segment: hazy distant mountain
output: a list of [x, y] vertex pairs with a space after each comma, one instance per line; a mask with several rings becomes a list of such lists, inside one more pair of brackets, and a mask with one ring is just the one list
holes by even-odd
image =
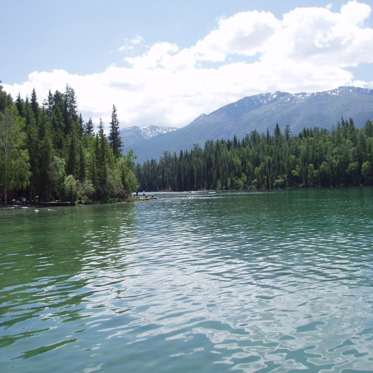
[[207, 140], [211, 140], [223, 138], [231, 138], [235, 135], [241, 138], [254, 129], [262, 132], [273, 129], [277, 122], [282, 128], [289, 124], [292, 132], [296, 133], [304, 127], [313, 127], [332, 128], [342, 117], [346, 119], [353, 118], [357, 126], [363, 126], [368, 119], [373, 119], [373, 90], [353, 87], [340, 87], [340, 88], [328, 91], [315, 93], [304, 93], [292, 94], [284, 92], [269, 93], [246, 97], [236, 102], [227, 105], [207, 115], [202, 115], [186, 126], [168, 133], [163, 133], [134, 143], [134, 149], [139, 161], [158, 157], [165, 151], [177, 151], [190, 148], [195, 144], [202, 144]]
[[125, 151], [130, 148], [135, 151], [137, 150], [137, 145], [143, 142], [161, 134], [165, 134], [173, 131], [177, 128], [171, 127], [164, 127], [152, 125], [146, 127], [142, 127], [134, 126], [121, 129], [121, 135], [122, 141]]

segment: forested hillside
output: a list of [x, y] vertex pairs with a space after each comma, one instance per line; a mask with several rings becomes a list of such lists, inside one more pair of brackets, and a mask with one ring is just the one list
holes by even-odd
[[265, 133], [267, 129], [273, 131], [277, 123], [283, 132], [288, 124], [292, 133], [297, 134], [301, 132], [303, 128], [311, 128], [316, 127], [331, 130], [341, 118], [353, 118], [356, 126], [361, 129], [367, 121], [373, 118], [373, 90], [355, 87], [341, 87], [333, 90], [310, 93], [298, 93], [294, 94], [285, 92], [266, 93], [245, 97], [237, 101], [222, 107], [206, 115], [201, 115], [188, 125], [171, 132], [158, 135], [146, 140], [137, 141], [131, 144], [137, 158], [140, 162], [153, 159], [159, 159], [164, 151], [175, 152], [192, 149], [195, 143], [203, 147], [206, 141], [215, 140], [229, 140], [235, 136], [240, 140], [254, 129], [260, 133]]
[[38, 103], [35, 90], [29, 100], [18, 97], [15, 101], [0, 87], [0, 201], [5, 204], [14, 199], [34, 203], [55, 200], [90, 202], [125, 198], [129, 193], [137, 188], [137, 181], [133, 171], [134, 163], [132, 154], [125, 156], [121, 155], [121, 141], [119, 131], [119, 123], [115, 106], [113, 106], [112, 119], [110, 125], [110, 135], [106, 136], [101, 122], [96, 134], [91, 120], [85, 122], [78, 112], [75, 94], [72, 88], [67, 87], [65, 92], [50, 93], [43, 106]]
[[283, 132], [277, 124], [273, 133], [260, 134], [255, 130], [242, 139], [207, 141], [203, 148], [196, 146], [191, 150], [178, 153], [165, 153], [159, 161], [148, 161], [137, 167], [137, 173], [142, 189], [150, 191], [165, 190], [181, 191], [205, 189], [228, 190], [232, 189], [239, 190], [255, 189], [260, 190], [271, 190], [275, 188], [306, 186], [336, 186], [373, 185], [373, 122], [368, 121], [363, 128], [356, 128], [353, 121], [342, 120], [333, 131], [315, 128], [302, 130], [298, 135], [292, 135], [288, 126]]

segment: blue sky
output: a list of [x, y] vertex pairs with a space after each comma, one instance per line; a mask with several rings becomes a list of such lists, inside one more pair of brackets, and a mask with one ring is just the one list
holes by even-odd
[[[343, 54], [341, 50], [331, 53], [331, 48], [339, 48], [338, 40], [351, 40], [351, 53], [364, 55], [364, 46], [359, 38], [359, 30], [363, 30], [369, 38], [373, 23], [372, 17], [364, 3], [373, 6], [372, 1], [317, 1], [271, 0], [267, 1], [247, 0], [187, 0], [128, 1], [124, 0], [67, 0], [60, 2], [43, 0], [1, 0], [0, 25], [0, 79], [13, 95], [17, 90], [25, 95], [34, 84], [42, 96], [47, 88], [53, 89], [63, 84], [75, 85], [82, 99], [82, 110], [95, 118], [107, 115], [112, 104], [99, 105], [103, 99], [86, 93], [96, 88], [110, 95], [125, 118], [123, 124], [162, 124], [183, 125], [199, 113], [211, 110], [218, 106], [247, 94], [277, 89], [288, 90], [309, 90], [333, 88], [333, 84], [327, 78], [334, 66], [336, 73], [334, 78], [336, 83], [360, 83], [368, 85], [373, 81], [372, 62], [367, 56], [353, 61], [351, 55]], [[229, 83], [237, 78], [232, 71], [246, 71], [254, 76], [260, 75], [267, 76], [274, 69], [269, 65], [274, 58], [268, 54], [268, 47], [254, 47], [248, 50], [247, 42], [258, 43], [258, 34], [249, 35], [248, 26], [263, 16], [263, 22], [258, 26], [262, 36], [269, 30], [274, 35], [284, 17], [298, 7], [311, 7], [317, 11], [305, 11], [297, 17], [309, 14], [316, 20], [313, 24], [320, 28], [320, 36], [307, 45], [307, 39], [314, 30], [300, 30], [299, 34], [306, 40], [304, 49], [297, 36], [289, 41], [298, 43], [290, 60], [283, 58], [283, 63], [296, 66], [304, 63], [303, 70], [290, 75], [285, 68], [276, 72], [282, 79], [273, 78], [265, 84], [253, 81], [238, 88], [239, 82]], [[236, 17], [239, 30], [235, 35], [240, 38], [243, 31], [248, 38], [243, 51], [234, 47], [237, 40], [232, 39], [233, 50], [226, 49], [217, 56], [213, 48], [221, 48], [214, 42], [209, 43], [208, 52], [193, 61], [194, 70], [189, 66], [157, 66], [157, 76], [149, 60], [177, 55], [178, 61], [189, 53], [188, 49], [195, 47], [215, 30], [221, 29], [221, 35], [227, 32], [219, 22], [222, 17], [233, 19], [227, 30], [233, 33], [236, 14], [247, 14], [244, 18]], [[356, 29], [345, 35], [329, 36], [330, 32], [323, 25], [338, 15], [345, 4], [351, 4], [349, 12], [357, 14]], [[190, 80], [205, 76], [209, 88], [217, 82], [214, 90], [206, 88], [206, 98], [203, 86], [193, 91], [189, 88]], [[162, 79], [166, 79], [164, 92], [160, 92], [158, 106], [149, 109], [158, 96], [148, 94]], [[309, 54], [310, 45], [320, 46], [323, 56], [318, 52]], [[202, 102], [195, 102], [189, 97], [201, 93]], [[89, 81], [97, 78], [105, 81], [102, 86]], [[311, 69], [320, 65], [326, 68], [319, 73]], [[179, 80], [178, 88], [168, 83], [174, 79]], [[155, 52], [147, 55], [147, 60], [140, 58], [153, 48]], [[42, 74], [30, 78], [29, 74], [36, 71]], [[112, 68], [128, 66], [126, 71]], [[141, 80], [140, 76], [147, 76], [147, 82]], [[127, 57], [139, 57], [129, 62]], [[301, 80], [300, 84], [294, 84], [293, 80]], [[263, 10], [268, 13], [250, 13]], [[307, 65], [312, 58], [314, 65]], [[50, 74], [58, 68], [59, 73]], [[282, 50], [289, 47], [284, 43]], [[141, 86], [145, 91], [138, 93]], [[327, 39], [327, 46], [321, 39]], [[174, 105], [170, 111], [167, 105]]]
[[125, 39], [140, 35], [149, 43], [166, 40], [186, 47], [212, 29], [219, 17], [231, 15], [240, 11], [251, 10], [269, 10], [278, 16], [298, 6], [321, 6], [332, 3], [337, 9], [344, 1], [330, 1], [258, 0], [159, 0], [155, 1], [143, 0], [132, 1], [124, 0], [72, 0], [58, 1], [36, 0], [1, 0], [0, 29], [1, 80], [7, 83], [13, 83], [26, 79], [29, 72], [58, 68], [62, 68], [74, 73], [92, 73], [102, 70], [115, 61], [120, 62], [120, 55], [117, 50]]

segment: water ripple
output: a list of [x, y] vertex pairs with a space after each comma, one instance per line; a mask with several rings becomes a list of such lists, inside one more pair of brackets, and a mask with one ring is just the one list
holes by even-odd
[[0, 218], [0, 239], [2, 254], [0, 261], [0, 371], [29, 372], [147, 372], [151, 370], [158, 372], [373, 372], [373, 217], [373, 191], [362, 189], [354, 190], [212, 195], [164, 194], [157, 200], [141, 204], [88, 207], [58, 210], [52, 214], [43, 210], [36, 217], [26, 212], [8, 212]]

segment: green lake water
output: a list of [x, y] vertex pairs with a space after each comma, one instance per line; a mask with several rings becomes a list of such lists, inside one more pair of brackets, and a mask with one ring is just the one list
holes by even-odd
[[231, 372], [373, 372], [373, 189], [341, 189], [249, 194], [161, 194], [157, 200], [129, 204], [49, 209], [0, 210], [0, 373], [52, 372], [85, 373], [203, 372], [208, 373]]

